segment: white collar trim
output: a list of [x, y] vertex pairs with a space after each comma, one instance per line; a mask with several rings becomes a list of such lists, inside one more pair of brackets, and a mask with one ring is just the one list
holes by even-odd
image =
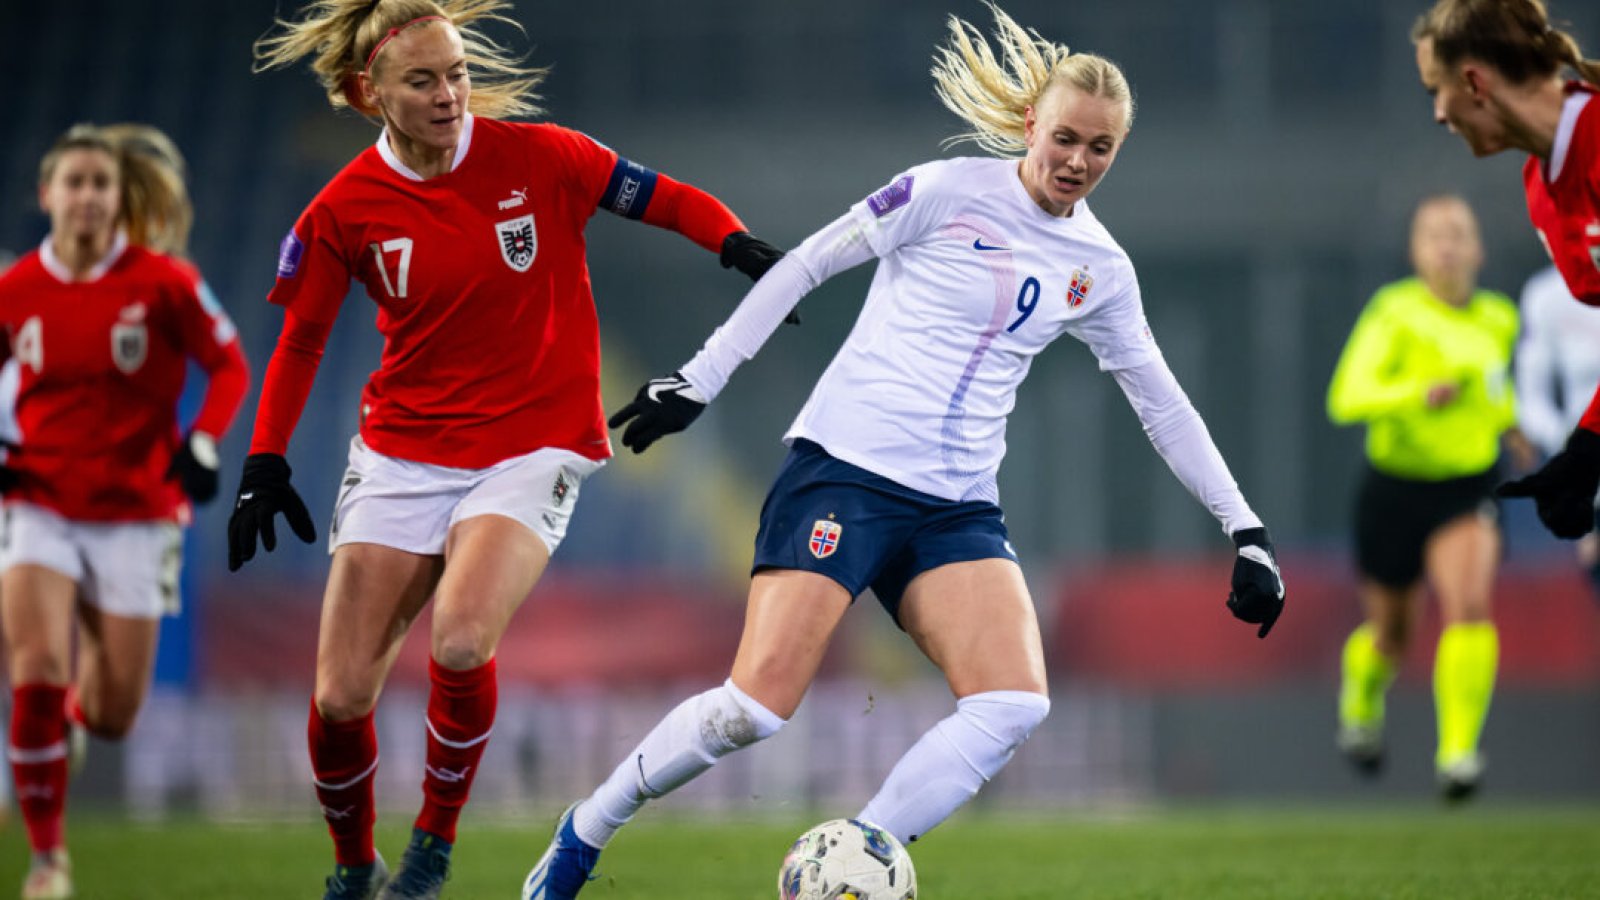
[[[118, 229], [106, 254], [92, 266], [83, 282], [97, 281], [104, 276], [126, 250], [128, 246], [128, 239], [125, 231]], [[53, 247], [52, 235], [47, 235], [40, 246], [40, 257], [42, 265], [53, 277], [64, 283], [72, 283], [76, 281], [71, 270], [58, 256]]]
[[[402, 162], [391, 146], [388, 138], [389, 130], [386, 126], [380, 133], [376, 146], [379, 153], [386, 164], [397, 173], [409, 180], [420, 182], [426, 180]], [[472, 139], [475, 117], [467, 112], [463, 118], [463, 128], [450, 169], [453, 173], [461, 165], [468, 153]]]
[[1564, 102], [1547, 169], [1549, 183], [1559, 180], [1580, 115], [1593, 95], [1587, 91], [1573, 91]]

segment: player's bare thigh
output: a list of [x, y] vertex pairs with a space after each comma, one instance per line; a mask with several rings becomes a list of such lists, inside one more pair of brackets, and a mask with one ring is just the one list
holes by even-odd
[[1048, 694], [1040, 631], [1036, 613], [1019, 565], [1009, 559], [991, 558], [946, 564], [921, 573], [909, 583], [900, 603], [900, 622], [925, 655], [940, 668], [957, 698], [990, 691], [1011, 690]]
[[800, 570], [775, 569], [760, 572], [753, 577], [746, 611], [744, 627], [731, 675], [734, 684], [777, 716], [787, 719], [794, 713], [815, 676], [828, 645], [852, 598], [844, 587], [825, 575]]
[[1424, 549], [1424, 563], [1428, 579], [1440, 603], [1441, 616], [1445, 624], [1489, 621], [1491, 614], [1493, 586], [1500, 553], [1500, 534], [1493, 517], [1473, 512], [1458, 517], [1443, 525], [1431, 535]]
[[78, 605], [81, 624], [77, 683], [79, 703], [89, 730], [99, 737], [113, 740], [125, 737], [132, 728], [147, 694], [156, 659], [160, 625], [159, 617], [132, 617], [108, 613], [88, 603]]
[[320, 714], [333, 721], [344, 721], [364, 715], [375, 706], [382, 685], [395, 660], [406, 633], [433, 593], [445, 566], [442, 555], [421, 555], [371, 543], [350, 543], [335, 549], [323, 603], [318, 643], [315, 701]]
[[551, 555], [543, 541], [525, 525], [504, 515], [485, 514], [458, 521], [450, 530], [446, 546], [444, 572], [438, 586], [432, 621], [431, 647], [433, 659], [450, 670], [465, 670], [485, 664], [493, 655], [511, 617], [530, 594], [548, 564]]
[[36, 683], [64, 685], [71, 680], [71, 640], [77, 585], [70, 577], [44, 566], [23, 563], [7, 568], [0, 578], [0, 628], [3, 628], [10, 680], [13, 685]]

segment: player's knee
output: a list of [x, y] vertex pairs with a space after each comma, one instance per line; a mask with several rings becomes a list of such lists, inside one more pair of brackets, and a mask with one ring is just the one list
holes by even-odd
[[1049, 698], [1041, 694], [1025, 691], [992, 691], [970, 695], [959, 700], [957, 714], [960, 719], [990, 740], [1001, 764], [1008, 760], [1048, 715], [1050, 704]]
[[102, 712], [95, 715], [85, 715], [84, 726], [94, 737], [107, 741], [121, 741], [130, 734], [137, 718], [137, 710], [124, 713], [120, 711]]
[[324, 687], [319, 685], [314, 696], [314, 702], [318, 715], [327, 722], [344, 722], [360, 718], [371, 712], [376, 704], [377, 692], [347, 688], [343, 686]]
[[729, 679], [722, 687], [703, 694], [699, 718], [702, 742], [713, 756], [718, 757], [754, 744], [777, 733], [787, 721], [741, 690]]
[[460, 633], [435, 637], [432, 654], [434, 661], [444, 668], [454, 671], [465, 671], [483, 666], [493, 657], [494, 648], [486, 645], [474, 635], [467, 633]]

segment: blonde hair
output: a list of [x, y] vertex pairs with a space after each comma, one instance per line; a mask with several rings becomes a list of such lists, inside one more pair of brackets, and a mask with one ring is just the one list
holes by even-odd
[[1134, 106], [1131, 90], [1121, 70], [1108, 59], [1094, 54], [1072, 53], [1067, 46], [1047, 41], [1034, 30], [1019, 25], [991, 0], [985, 0], [996, 20], [995, 40], [1001, 50], [998, 56], [976, 27], [953, 15], [949, 16], [950, 42], [936, 51], [932, 72], [936, 93], [945, 106], [971, 126], [972, 130], [949, 138], [946, 145], [969, 139], [992, 153], [1005, 156], [1026, 152], [1025, 133], [1026, 109], [1035, 105], [1054, 86], [1070, 86], [1090, 95], [1126, 104], [1125, 130], [1132, 125]]
[[366, 69], [368, 57], [390, 31], [425, 17], [440, 16], [456, 28], [461, 37], [472, 82], [467, 108], [473, 113], [495, 118], [541, 115], [535, 90], [547, 75], [549, 69], [525, 66], [522, 59], [486, 36], [472, 23], [498, 21], [522, 30], [520, 25], [502, 12], [512, 7], [504, 0], [312, 0], [299, 20], [275, 19], [274, 29], [254, 43], [255, 72], [291, 65], [312, 56], [311, 66], [334, 108], [349, 107], [369, 116], [377, 113], [361, 100], [356, 77]]
[[136, 123], [122, 123], [103, 127], [86, 124], [75, 125], [59, 138], [41, 159], [39, 181], [42, 186], [50, 180], [63, 155], [71, 150], [93, 150], [107, 154], [116, 162], [119, 175], [119, 224], [127, 231], [129, 242], [162, 254], [184, 256], [193, 220], [193, 205], [186, 186], [186, 164], [174, 141], [154, 126]]
[[1600, 84], [1600, 61], [1584, 59], [1576, 40], [1571, 35], [1552, 26], [1543, 0], [1440, 0], [1414, 23], [1412, 41], [1432, 40], [1434, 58], [1445, 67], [1453, 67], [1468, 57], [1491, 65], [1515, 85], [1555, 76], [1566, 66], [1588, 82]]

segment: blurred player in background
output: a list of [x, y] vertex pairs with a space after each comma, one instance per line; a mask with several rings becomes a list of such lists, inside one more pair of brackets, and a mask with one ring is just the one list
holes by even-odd
[[[756, 279], [781, 253], [746, 233], [738, 218], [714, 197], [635, 163], [580, 133], [550, 124], [510, 124], [498, 117], [533, 114], [543, 70], [524, 67], [477, 29], [511, 8], [499, 0], [321, 0], [256, 45], [260, 67], [289, 66], [308, 56], [334, 107], [351, 107], [384, 125], [376, 143], [347, 165], [312, 202], [283, 241], [271, 302], [285, 308], [284, 328], [268, 369], [230, 531], [230, 569], [275, 546], [273, 516], [281, 512], [294, 533], [309, 543], [315, 531], [283, 457], [338, 312], [354, 278], [375, 302], [384, 355], [367, 385], [330, 534], [332, 566], [324, 598], [308, 737], [315, 787], [334, 843], [336, 863], [325, 897], [437, 897], [447, 876], [458, 821], [491, 731], [497, 704], [495, 649], [511, 617], [533, 589], [565, 533], [583, 482], [611, 453], [601, 405], [597, 317], [584, 254], [585, 223], [599, 209], [675, 230]], [[373, 844], [373, 777], [379, 757], [372, 717], [377, 700], [410, 625], [433, 599], [424, 802], [394, 880]]]
[[[1580, 303], [1567, 288], [1558, 270], [1550, 265], [1527, 280], [1520, 297], [1522, 327], [1515, 365], [1520, 430], [1546, 458], [1557, 454], [1583, 414], [1585, 406], [1600, 383], [1600, 308]], [[1596, 594], [1600, 598], [1600, 535], [1590, 531], [1577, 541], [1575, 551]]]
[[[13, 700], [9, 751], [16, 793], [34, 855], [21, 896], [34, 899], [71, 896], [72, 883], [63, 834], [70, 733], [79, 728], [114, 741], [130, 732], [148, 689], [156, 653], [160, 617], [177, 612], [181, 534], [194, 502], [206, 502], [218, 491], [217, 445], [246, 392], [249, 371], [233, 326], [192, 265], [164, 254], [183, 252], [192, 215], [180, 156], [164, 134], [142, 125], [103, 127], [75, 126], [57, 141], [41, 162], [39, 200], [52, 225], [44, 242], [0, 278], [0, 322], [7, 332], [4, 355], [17, 363], [16, 414], [20, 440], [3, 465], [6, 504], [0, 547], [0, 599]], [[176, 409], [191, 358], [208, 373], [202, 409], [181, 437]]]
[[[1461, 136], [1477, 157], [1514, 149], [1528, 153], [1523, 176], [1530, 217], [1570, 292], [1585, 304], [1600, 305], [1600, 100], [1600, 62], [1585, 59], [1573, 37], [1553, 26], [1540, 0], [1440, 0], [1417, 22], [1412, 32], [1421, 82], [1434, 98], [1434, 118]], [[1590, 388], [1591, 402], [1562, 449], [1537, 472], [1501, 487], [1502, 496], [1533, 498], [1541, 521], [1557, 536], [1574, 540], [1593, 530], [1596, 489], [1600, 486], [1600, 391]], [[1570, 69], [1582, 80], [1565, 81], [1562, 73]]]
[[805, 241], [770, 272], [682, 372], [648, 382], [611, 422], [635, 453], [690, 424], [805, 294], [838, 272], [880, 259], [861, 317], [784, 439], [792, 447], [762, 510], [743, 636], [727, 682], [672, 709], [598, 790], [563, 814], [549, 848], [524, 882], [524, 900], [572, 898], [590, 876], [601, 849], [646, 803], [686, 784], [726, 755], [777, 733], [800, 704], [845, 609], [868, 587], [948, 680], [957, 709], [909, 749], [859, 816], [908, 843], [943, 821], [1001, 769], [1047, 714], [1050, 705], [1037, 617], [996, 501], [1007, 416], [1033, 357], [1065, 333], [1084, 342], [1123, 389], [1156, 448], [1188, 489], [1215, 515], [1239, 549], [1228, 607], [1265, 637], [1283, 608], [1283, 589], [1266, 530], [1244, 500], [1200, 418], [1173, 376], [1148, 329], [1133, 267], [1084, 201], [1115, 160], [1134, 112], [1128, 83], [1112, 62], [1042, 40], [994, 6], [999, 55], [973, 26], [951, 17], [952, 41], [937, 56], [938, 95], [974, 130], [965, 135], [997, 156], [932, 162], [912, 168]]
[[1491, 616], [1493, 585], [1501, 548], [1494, 493], [1502, 437], [1515, 427], [1515, 403], [1508, 372], [1517, 331], [1517, 311], [1508, 298], [1476, 286], [1484, 255], [1475, 218], [1465, 200], [1449, 195], [1424, 199], [1413, 216], [1410, 253], [1415, 276], [1382, 287], [1363, 310], [1337, 364], [1326, 403], [1335, 424], [1365, 423], [1367, 466], [1357, 499], [1355, 533], [1361, 599], [1366, 618], [1344, 644], [1337, 746], [1361, 770], [1374, 774], [1383, 762], [1384, 695], [1408, 644], [1425, 581], [1439, 601], [1444, 626], [1436, 653], [1434, 681], [1438, 729], [1436, 771], [1443, 793], [1454, 800], [1469, 796], [1479, 784], [1484, 762], [1477, 746], [1492, 694], [1498, 659], [1498, 638]]

